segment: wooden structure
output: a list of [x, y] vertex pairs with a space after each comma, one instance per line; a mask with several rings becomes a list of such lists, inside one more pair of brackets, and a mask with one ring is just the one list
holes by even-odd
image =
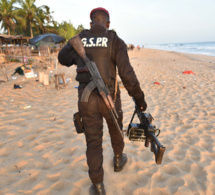
[[0, 34], [0, 43], [1, 45], [6, 44], [15, 44], [13, 45], [18, 44], [20, 45], [25, 44], [29, 44], [29, 39], [31, 39], [31, 37], [25, 37], [22, 35], [6, 35]]
[[29, 41], [32, 37], [25, 37], [22, 35], [4, 35], [0, 34], [0, 61], [3, 60], [7, 63], [10, 62], [21, 62], [25, 64], [29, 62], [34, 64], [34, 68], [47, 69], [50, 67], [54, 66], [55, 70], [57, 70], [58, 61], [57, 56], [60, 50], [63, 45], [54, 45], [54, 49], [49, 46], [45, 45], [34, 46], [34, 49], [29, 46]]
[[7, 75], [6, 68], [3, 62], [1, 65], [0, 63], [0, 69], [2, 73], [3, 79], [5, 79], [8, 83], [9, 80]]
[[54, 75], [55, 79], [55, 85], [56, 89], [65, 88], [67, 88], [66, 79], [65, 78], [65, 74], [63, 73], [58, 73], [60, 74], [56, 74]]
[[31, 54], [30, 49], [28, 46], [29, 40], [32, 37], [25, 37], [22, 35], [4, 35], [0, 34], [0, 53], [4, 53], [6, 58], [7, 63], [9, 59], [20, 59], [23, 63], [24, 61], [24, 56], [28, 56]]
[[50, 49], [48, 46], [39, 46], [39, 52], [40, 60], [42, 63], [42, 68], [47, 69], [49, 65], [51, 65]]
[[0, 71], [2, 74], [3, 79], [7, 81], [8, 83], [9, 79], [8, 78], [6, 69], [5, 64], [6, 60], [5, 59], [5, 54], [0, 54]]

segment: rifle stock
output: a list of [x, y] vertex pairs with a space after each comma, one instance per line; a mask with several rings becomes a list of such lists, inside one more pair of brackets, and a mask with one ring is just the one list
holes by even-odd
[[75, 36], [69, 40], [69, 42], [78, 54], [84, 61], [85, 63], [90, 60], [88, 58], [88, 56], [87, 58], [86, 53], [83, 45], [79, 36], [80, 35], [77, 35]]

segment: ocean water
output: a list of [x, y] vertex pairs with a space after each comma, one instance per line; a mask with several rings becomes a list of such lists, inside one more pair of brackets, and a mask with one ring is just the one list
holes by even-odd
[[213, 42], [202, 42], [184, 43], [180, 43], [162, 44], [150, 44], [144, 45], [145, 48], [149, 48], [163, 50], [173, 51], [185, 53], [199, 54], [204, 55], [215, 56], [215, 41], [211, 41]]

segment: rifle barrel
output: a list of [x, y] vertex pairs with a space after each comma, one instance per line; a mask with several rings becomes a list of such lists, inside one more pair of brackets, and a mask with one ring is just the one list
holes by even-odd
[[109, 95], [107, 95], [107, 98], [110, 105], [113, 110], [114, 113], [117, 118], [119, 118], [118, 114], [116, 110], [111, 96]]
[[110, 114], [114, 122], [116, 127], [122, 138], [124, 138], [124, 136], [122, 132], [120, 127], [119, 126], [118, 122], [114, 114], [112, 109], [108, 110], [110, 111]]

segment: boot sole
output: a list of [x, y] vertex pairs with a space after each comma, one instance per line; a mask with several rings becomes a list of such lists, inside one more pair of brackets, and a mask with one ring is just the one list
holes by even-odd
[[127, 162], [127, 159], [126, 161], [122, 167], [114, 167], [114, 171], [117, 172], [118, 172], [122, 171]]
[[114, 168], [115, 173], [116, 172], [118, 172], [122, 171], [123, 168], [119, 169], [118, 168]]
[[127, 155], [125, 155], [126, 159], [123, 165], [118, 167], [118, 166], [115, 165], [115, 162], [114, 165], [114, 170], [115, 172], [119, 172], [122, 171], [128, 160]]

